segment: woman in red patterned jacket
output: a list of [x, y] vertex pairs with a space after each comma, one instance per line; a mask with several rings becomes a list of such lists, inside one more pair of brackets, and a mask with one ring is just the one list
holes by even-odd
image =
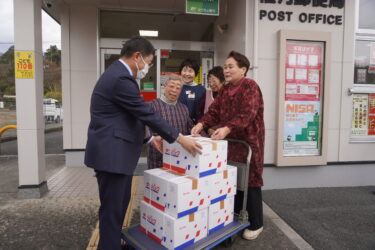
[[[261, 190], [263, 183], [262, 175], [264, 162], [264, 148], [265, 132], [263, 115], [264, 111], [264, 105], [261, 90], [255, 81], [245, 77], [250, 65], [249, 60], [243, 55], [232, 50], [225, 62], [224, 70], [225, 80], [229, 83], [223, 86], [208, 111], [191, 131], [192, 135], [198, 135], [203, 129], [207, 129], [213, 127], [217, 128], [210, 138], [215, 139], [222, 139], [227, 138], [245, 140], [250, 146], [252, 151], [249, 176], [249, 184], [247, 204], [247, 209], [251, 226], [243, 231], [243, 238], [250, 240], [256, 239], [263, 229], [262, 197]], [[228, 161], [245, 162], [249, 150], [241, 144], [237, 143], [230, 143], [228, 150]], [[240, 192], [237, 195], [237, 202], [242, 200]]]

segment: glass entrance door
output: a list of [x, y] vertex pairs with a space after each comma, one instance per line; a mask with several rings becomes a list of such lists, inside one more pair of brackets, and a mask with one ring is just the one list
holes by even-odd
[[[145, 101], [149, 102], [158, 97], [162, 94], [161, 88], [169, 74], [179, 74], [179, 69], [180, 65], [185, 59], [190, 58], [196, 60], [200, 65], [200, 72], [194, 81], [200, 84], [207, 88], [207, 72], [213, 67], [214, 57], [214, 53], [211, 51], [200, 51], [168, 49], [157, 49], [154, 57], [153, 64], [148, 73], [140, 82], [140, 87], [141, 93]], [[120, 49], [101, 49], [101, 74], [116, 60], [118, 60], [120, 55]]]
[[160, 83], [163, 84], [168, 76], [173, 73], [175, 74], [179, 74], [179, 68], [181, 64], [184, 60], [189, 58], [197, 61], [200, 65], [200, 73], [196, 76], [195, 83], [201, 84], [205, 87], [207, 87], [207, 73], [213, 66], [214, 57], [214, 53], [209, 51], [202, 51], [180, 50], [175, 50], [161, 49], [160, 52]]
[[[158, 76], [157, 69], [159, 64], [158, 59], [157, 53], [153, 60], [152, 66], [149, 70], [148, 74], [139, 82], [139, 86], [141, 91], [141, 94], [145, 101], [149, 102], [158, 97], [158, 91], [159, 93], [157, 82]], [[121, 50], [119, 49], [101, 49], [101, 74], [115, 61], [119, 59]]]

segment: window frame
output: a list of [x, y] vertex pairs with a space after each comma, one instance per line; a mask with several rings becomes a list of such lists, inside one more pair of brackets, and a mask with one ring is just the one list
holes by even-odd
[[[355, 25], [354, 54], [354, 58], [356, 57], [355, 50], [357, 45], [357, 41], [364, 41], [375, 42], [375, 29], [359, 29], [359, 17], [360, 15], [359, 10], [360, 0], [356, 0], [356, 21]], [[354, 82], [355, 66], [353, 60], [353, 77], [352, 82], [353, 80], [352, 88], [348, 89], [348, 95], [359, 94], [375, 94], [375, 84], [363, 84]], [[353, 102], [352, 105], [352, 111], [351, 109], [352, 115], [350, 129], [349, 143], [364, 143], [375, 142], [375, 135], [370, 135], [362, 136], [354, 135], [352, 134], [353, 114]]]

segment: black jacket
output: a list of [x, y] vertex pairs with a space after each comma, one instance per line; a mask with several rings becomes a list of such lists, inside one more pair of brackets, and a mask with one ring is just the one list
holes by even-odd
[[103, 73], [96, 84], [91, 99], [90, 113], [91, 119], [88, 130], [88, 137], [85, 155], [85, 165], [96, 170], [129, 175], [132, 175], [139, 159], [144, 139], [144, 125], [148, 126], [170, 143], [174, 142], [178, 136], [178, 131], [173, 128], [153, 111], [148, 103], [145, 103], [140, 95], [140, 91], [137, 83], [122, 63], [117, 60]]

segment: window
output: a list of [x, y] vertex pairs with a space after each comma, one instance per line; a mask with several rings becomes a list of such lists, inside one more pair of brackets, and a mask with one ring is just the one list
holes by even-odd
[[375, 20], [373, 17], [373, 13], [375, 13], [375, 1], [371, 0], [360, 0], [359, 3], [358, 23], [355, 46], [354, 77], [354, 82], [352, 90], [353, 94], [352, 105], [352, 115], [351, 134], [350, 141], [355, 142], [375, 142]]
[[359, 27], [357, 28], [362, 29], [374, 29], [375, 31], [375, 20], [374, 16], [375, 6], [375, 1], [373, 0], [360, 0], [359, 5], [359, 19], [358, 21]]
[[375, 40], [361, 40], [357, 39], [355, 47], [355, 53], [354, 76], [354, 84], [375, 84]]

